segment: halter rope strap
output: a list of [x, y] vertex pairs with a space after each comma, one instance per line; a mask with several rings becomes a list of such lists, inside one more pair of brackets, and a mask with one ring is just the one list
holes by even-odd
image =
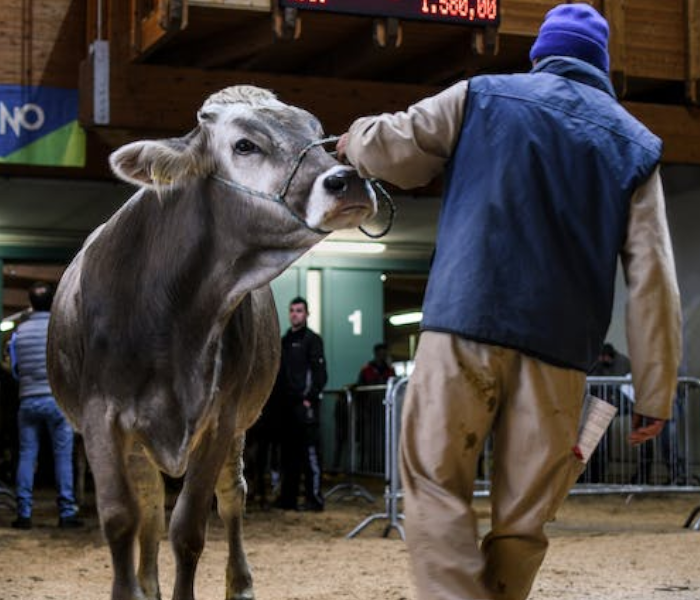
[[[275, 193], [269, 193], [254, 189], [232, 180], [216, 175], [210, 176], [215, 180], [231, 188], [262, 199], [273, 201], [285, 207], [291, 216], [310, 230], [321, 235], [329, 235], [331, 231], [311, 227], [286, 203], [285, 198], [289, 190], [291, 183], [307, 153], [313, 148], [330, 143], [336, 143], [340, 138], [335, 135], [308, 143], [299, 153], [289, 174], [285, 180], [279, 192]], [[364, 179], [364, 184], [369, 194], [375, 194], [375, 187], [390, 209], [389, 222], [379, 234], [372, 234], [362, 226], [358, 227], [361, 232], [370, 238], [377, 239], [386, 235], [393, 225], [396, 209], [391, 197], [381, 184], [375, 179]]]

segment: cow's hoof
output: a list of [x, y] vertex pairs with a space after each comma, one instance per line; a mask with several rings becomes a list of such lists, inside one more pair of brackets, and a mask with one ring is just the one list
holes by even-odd
[[252, 589], [248, 589], [241, 592], [235, 594], [226, 600], [256, 600]]

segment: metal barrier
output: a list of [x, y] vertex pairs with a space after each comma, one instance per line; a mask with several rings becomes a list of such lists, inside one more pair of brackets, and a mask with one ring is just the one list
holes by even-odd
[[408, 379], [398, 379], [392, 378], [387, 385], [381, 387], [385, 388], [384, 407], [384, 447], [385, 457], [384, 466], [385, 490], [384, 494], [385, 506], [384, 512], [371, 515], [358, 524], [346, 537], [349, 539], [354, 537], [373, 522], [380, 519], [389, 521], [384, 531], [384, 537], [388, 537], [392, 529], [397, 529], [401, 539], [405, 539], [405, 532], [401, 522], [405, 517], [399, 510], [398, 503], [402, 496], [399, 466], [399, 438], [402, 406]]
[[[570, 492], [574, 495], [700, 492], [700, 444], [693, 443], [700, 417], [700, 378], [679, 377], [673, 416], [659, 437], [640, 446], [632, 447], [627, 442], [634, 405], [634, 389], [630, 377], [588, 377], [587, 392], [616, 406], [618, 412], [590, 460], [586, 469]], [[352, 476], [356, 474], [379, 475], [371, 470], [379, 463], [375, 455], [377, 447], [384, 446], [383, 474], [385, 482], [385, 512], [368, 516], [346, 536], [351, 539], [375, 520], [384, 519], [390, 521], [383, 534], [386, 538], [393, 527], [404, 537], [398, 503], [403, 496], [398, 465], [400, 418], [408, 378], [391, 379], [389, 385], [347, 389], [349, 457], [347, 476], [349, 480], [330, 491], [327, 497], [343, 489], [353, 489]], [[492, 451], [490, 438], [486, 443], [480, 461], [474, 496], [489, 496]], [[382, 439], [373, 438], [381, 432], [375, 426], [369, 428], [370, 438], [358, 434], [357, 429], [366, 426], [363, 419], [378, 420], [376, 393], [384, 393]], [[371, 408], [361, 411], [354, 409], [366, 391], [375, 393]], [[685, 526], [700, 531], [700, 505], [687, 518]], [[368, 462], [356, 461], [364, 453], [372, 458]]]
[[[337, 500], [350, 496], [363, 498], [369, 502], [374, 502], [374, 497], [366, 488], [355, 481], [355, 476], [360, 474], [360, 459], [358, 433], [358, 412], [357, 390], [351, 387], [341, 390], [334, 390], [325, 392], [326, 397], [330, 394], [334, 397], [333, 412], [333, 434], [334, 443], [333, 447], [332, 470], [341, 470], [344, 475], [344, 481], [331, 488], [324, 496], [326, 500], [336, 496]], [[373, 386], [372, 391], [379, 392], [383, 397], [386, 392], [386, 386]]]
[[694, 432], [691, 426], [700, 422], [700, 380], [687, 377], [679, 378], [672, 416], [657, 439], [632, 448], [626, 441], [630, 431], [635, 398], [631, 377], [588, 377], [586, 390], [592, 395], [605, 400], [617, 408], [618, 412], [590, 460], [586, 469], [571, 493], [666, 492], [700, 492], [700, 478], [695, 470], [700, 460], [700, 447], [693, 445]]

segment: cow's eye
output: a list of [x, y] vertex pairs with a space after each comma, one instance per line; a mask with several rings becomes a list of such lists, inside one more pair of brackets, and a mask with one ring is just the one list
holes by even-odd
[[259, 150], [258, 146], [251, 141], [244, 138], [237, 141], [234, 146], [234, 149], [237, 154], [245, 155], [253, 153], [260, 151]]

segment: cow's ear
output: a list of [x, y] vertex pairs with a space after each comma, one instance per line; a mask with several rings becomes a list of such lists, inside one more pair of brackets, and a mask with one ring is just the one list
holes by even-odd
[[110, 155], [110, 164], [113, 171], [119, 178], [139, 186], [153, 188], [161, 188], [175, 186], [198, 175], [200, 170], [193, 151], [191, 138], [175, 138], [155, 141], [141, 141], [128, 144], [118, 149]]

